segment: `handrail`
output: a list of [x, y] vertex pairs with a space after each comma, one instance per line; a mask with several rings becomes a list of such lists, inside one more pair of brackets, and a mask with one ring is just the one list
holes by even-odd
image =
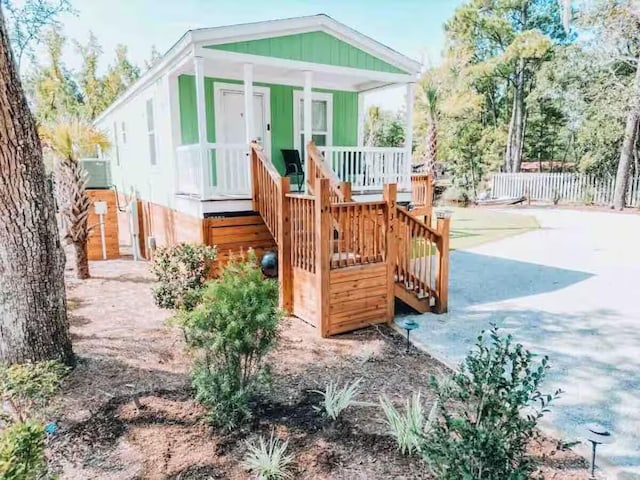
[[281, 231], [280, 219], [282, 215], [282, 210], [285, 200], [285, 195], [289, 192], [288, 183], [288, 178], [281, 177], [273, 165], [265, 158], [262, 146], [254, 142], [251, 145], [252, 197], [253, 209], [260, 214], [272, 235], [277, 245], [281, 242], [283, 233]]
[[435, 255], [439, 241], [440, 235], [429, 227], [412, 216], [404, 208], [398, 207], [397, 212], [397, 236], [398, 242], [396, 266], [396, 282], [402, 284], [405, 290], [413, 293], [420, 298], [428, 298], [437, 297], [434, 285], [437, 268]]
[[411, 178], [412, 188], [412, 202], [414, 206], [422, 208], [431, 208], [433, 201], [433, 176], [430, 174], [412, 174]]
[[322, 154], [313, 141], [310, 141], [307, 145], [307, 161], [309, 161], [309, 173], [307, 181], [309, 189], [313, 193], [314, 183], [316, 178], [325, 178], [329, 180], [331, 197], [332, 201], [343, 202], [352, 200], [351, 193], [350, 183], [346, 182], [342, 182], [332, 169], [327, 165]]

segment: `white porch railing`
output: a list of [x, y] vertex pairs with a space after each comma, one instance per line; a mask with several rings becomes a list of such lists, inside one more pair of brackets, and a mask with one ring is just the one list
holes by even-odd
[[230, 196], [251, 197], [251, 180], [249, 156], [249, 146], [244, 144], [220, 144], [208, 143], [203, 150], [199, 144], [184, 145], [177, 148], [176, 153], [176, 193], [197, 196], [204, 200], [218, 196]]
[[353, 191], [381, 191], [385, 183], [396, 183], [401, 190], [409, 190], [411, 186], [411, 159], [406, 148], [364, 147], [346, 147], [325, 146], [317, 148], [323, 153], [327, 164], [343, 182], [351, 182]]

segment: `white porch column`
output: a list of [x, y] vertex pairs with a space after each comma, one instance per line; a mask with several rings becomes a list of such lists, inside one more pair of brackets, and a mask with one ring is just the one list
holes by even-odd
[[363, 148], [365, 141], [365, 118], [366, 116], [364, 98], [364, 93], [360, 92], [358, 94], [358, 118], [357, 145]]
[[406, 158], [404, 167], [405, 169], [405, 187], [409, 188], [412, 169], [412, 157], [413, 135], [413, 116], [415, 92], [415, 83], [408, 83], [406, 86], [406, 106], [405, 137]]
[[246, 142], [248, 144], [255, 140], [254, 123], [254, 103], [253, 98], [254, 94], [253, 83], [253, 64], [244, 64], [244, 104], [245, 120]]
[[[304, 110], [303, 114], [304, 124], [303, 135], [304, 143], [302, 147], [303, 152], [300, 153], [306, 158], [304, 154], [307, 145], [312, 139], [312, 71], [304, 71], [304, 83], [303, 100]], [[309, 162], [305, 160], [305, 179], [309, 180]], [[308, 185], [307, 181], [304, 185]]]
[[204, 75], [204, 60], [202, 57], [194, 56], [194, 65], [196, 89], [197, 123], [198, 121], [198, 136], [200, 149], [201, 167], [201, 176], [200, 180], [201, 190], [201, 194], [203, 199], [209, 196], [211, 174], [210, 176], [211, 164], [207, 147], [207, 132], [206, 109]]

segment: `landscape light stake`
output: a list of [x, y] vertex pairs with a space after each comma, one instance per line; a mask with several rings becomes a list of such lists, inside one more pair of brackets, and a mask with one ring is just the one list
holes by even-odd
[[407, 319], [399, 323], [401, 327], [405, 330], [406, 330], [407, 334], [406, 353], [408, 354], [410, 351], [410, 332], [415, 329], [416, 329], [420, 326], [418, 324], [415, 320], [411, 319]]
[[590, 480], [596, 480], [595, 474], [596, 458], [596, 448], [598, 444], [608, 444], [613, 442], [612, 434], [603, 426], [597, 423], [593, 423], [583, 426], [586, 432], [587, 440], [592, 443], [592, 456], [591, 467]]

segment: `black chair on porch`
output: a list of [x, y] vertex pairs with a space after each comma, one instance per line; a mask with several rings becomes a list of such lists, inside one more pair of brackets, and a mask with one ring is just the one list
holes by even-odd
[[285, 167], [285, 176], [290, 177], [295, 177], [295, 182], [298, 188], [298, 191], [302, 191], [304, 183], [305, 177], [299, 151], [295, 149], [281, 149]]

